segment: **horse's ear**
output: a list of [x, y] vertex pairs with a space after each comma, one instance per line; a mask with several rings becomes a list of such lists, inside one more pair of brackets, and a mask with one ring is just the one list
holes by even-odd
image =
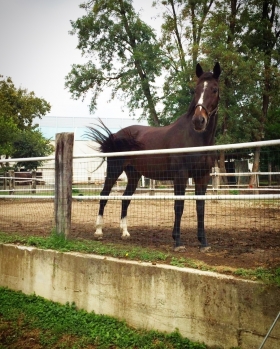
[[213, 70], [213, 75], [215, 79], [218, 79], [221, 73], [221, 70], [219, 62], [217, 62], [214, 67]]
[[203, 74], [203, 70], [200, 64], [198, 63], [197, 62], [196, 69], [196, 75], [198, 78]]

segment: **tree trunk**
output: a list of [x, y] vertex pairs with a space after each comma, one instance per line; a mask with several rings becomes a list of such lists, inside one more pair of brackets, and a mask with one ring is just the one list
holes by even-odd
[[15, 175], [14, 170], [9, 170], [8, 172], [9, 178], [10, 176], [9, 183], [9, 195], [10, 195], [14, 194], [15, 186]]
[[[255, 150], [254, 154], [254, 158], [252, 172], [258, 172], [259, 170], [260, 153], [261, 149], [262, 148], [258, 147]], [[252, 188], [256, 188], [258, 184], [257, 177], [257, 175], [253, 174], [250, 177], [249, 183], [249, 187]]]
[[[223, 150], [221, 150], [219, 159], [219, 163], [220, 173], [225, 173], [227, 172], [225, 166], [225, 151]], [[220, 176], [220, 185], [224, 185], [227, 186], [228, 184], [228, 180], [227, 176]]]
[[32, 180], [31, 185], [32, 191], [31, 191], [33, 194], [36, 193], [36, 170], [33, 170], [32, 173]]

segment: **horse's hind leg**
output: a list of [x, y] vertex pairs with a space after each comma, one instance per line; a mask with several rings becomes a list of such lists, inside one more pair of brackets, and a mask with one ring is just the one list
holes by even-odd
[[[211, 248], [208, 244], [205, 232], [204, 224], [205, 208], [205, 200], [196, 200], [197, 222], [197, 233], [198, 239], [201, 243], [200, 250], [204, 252], [208, 251]], [[198, 195], [205, 195], [210, 176], [206, 174], [206, 176], [199, 178], [195, 178], [195, 194]]]
[[[180, 229], [181, 225], [181, 220], [184, 209], [184, 200], [176, 200], [175, 198], [174, 206], [175, 218], [172, 236], [175, 242], [174, 252], [182, 252], [186, 251], [186, 247], [182, 245], [181, 238], [181, 233]], [[177, 195], [185, 195], [185, 191], [187, 178], [182, 176], [174, 179], [174, 194]]]
[[[103, 189], [100, 194], [100, 196], [108, 196], [110, 193], [113, 186], [116, 182], [123, 170], [122, 166], [122, 162], [118, 159], [112, 159], [108, 158], [107, 169], [107, 174], [104, 185]], [[103, 218], [104, 210], [108, 200], [104, 199], [101, 199], [99, 205], [99, 210], [98, 215], [96, 221], [96, 230], [94, 234], [94, 238], [98, 240], [101, 240], [103, 236], [103, 230], [102, 232], [103, 222]]]
[[[141, 175], [132, 167], [130, 166], [125, 170], [128, 180], [127, 186], [124, 192], [123, 196], [132, 196], [135, 191], [137, 187], [138, 182], [141, 177]], [[121, 238], [123, 239], [127, 239], [131, 236], [130, 235], [127, 229], [127, 213], [128, 207], [131, 201], [132, 200], [122, 200], [121, 221], [120, 220]]]

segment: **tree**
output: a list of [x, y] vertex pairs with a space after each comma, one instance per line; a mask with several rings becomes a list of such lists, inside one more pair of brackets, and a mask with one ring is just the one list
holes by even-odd
[[[221, 144], [249, 141], [257, 141], [267, 138], [265, 133], [269, 110], [272, 106], [271, 102], [279, 92], [279, 20], [277, 13], [279, 13], [279, 1], [250, 0], [246, 1], [237, 0], [215, 1], [215, 8], [208, 24], [208, 29], [204, 31], [204, 37], [202, 41], [203, 52], [207, 57], [219, 60], [223, 68], [223, 80], [221, 86], [221, 99], [219, 113], [220, 117], [217, 131], [217, 142]], [[260, 158], [260, 149], [256, 148], [254, 152], [254, 161], [253, 172], [258, 171]], [[222, 167], [224, 157], [219, 160]]]
[[[130, 0], [98, 0], [89, 2], [83, 6], [87, 11], [87, 15], [72, 24], [73, 28], [72, 34], [79, 33], [79, 48], [92, 59], [86, 66], [73, 66], [72, 71], [67, 78], [66, 84], [74, 97], [79, 98], [90, 90], [94, 90], [93, 107], [97, 97], [105, 86], [111, 86], [113, 90], [113, 97], [120, 94], [126, 100], [131, 112], [136, 108], [143, 108], [143, 117], [147, 117], [151, 125], [167, 125], [185, 112], [190, 102], [193, 79], [194, 66], [199, 60], [206, 68], [212, 66], [214, 62], [219, 61], [223, 70], [220, 86], [219, 120], [216, 140], [218, 144], [234, 143], [266, 139], [274, 134], [268, 126], [268, 122], [278, 128], [278, 115], [275, 111], [279, 105], [280, 76], [279, 71], [280, 57], [279, 0], [160, 0], [155, 0], [154, 4], [162, 9], [163, 21], [161, 38], [157, 41], [154, 31], [142, 21], [133, 9]], [[259, 149], [256, 149], [254, 171], [258, 171]], [[221, 152], [220, 165], [225, 172], [225, 153]], [[150, 95], [146, 94], [141, 76], [145, 76]], [[162, 82], [161, 91], [155, 89], [158, 76]], [[143, 75], [137, 67], [141, 67]]]
[[[21, 157], [25, 156], [25, 148], [30, 149], [31, 145], [35, 147], [33, 152], [34, 156], [43, 156], [49, 154], [48, 141], [45, 142], [41, 134], [41, 140], [42, 144], [45, 148], [45, 154], [43, 150], [38, 153], [39, 135], [40, 132], [36, 129], [36, 125], [33, 125], [33, 121], [36, 116], [40, 118], [50, 111], [50, 104], [45, 101], [44, 99], [36, 97], [34, 92], [28, 92], [27, 89], [16, 88], [10, 77], [5, 78], [0, 74], [0, 154], [4, 155], [8, 158], [10, 156], [16, 156]], [[19, 144], [16, 143], [20, 138], [24, 139], [25, 143], [24, 147], [18, 149], [16, 148]], [[34, 142], [34, 137], [37, 138], [38, 143]], [[28, 142], [29, 138], [30, 145]]]
[[15, 124], [14, 120], [7, 118], [0, 114], [0, 154], [4, 155], [11, 154], [13, 147], [13, 141], [17, 132], [18, 129], [16, 124]]
[[[251, 61], [240, 51], [240, 47], [237, 43], [242, 42], [242, 27], [247, 24], [242, 22], [242, 14], [244, 10], [244, 1], [238, 0], [230, 0], [226, 1], [216, 1], [214, 10], [207, 24], [202, 37], [202, 45], [201, 50], [208, 60], [218, 60], [223, 68], [221, 85], [221, 98], [219, 108], [219, 117], [216, 140], [218, 144], [226, 144], [249, 140], [248, 134], [243, 131], [247, 129], [243, 123], [247, 111], [244, 107], [246, 99], [244, 96], [251, 92], [248, 89], [250, 79], [253, 75], [248, 76], [248, 72], [251, 72]], [[226, 151], [219, 151], [219, 165], [221, 174], [226, 172], [225, 162], [226, 156]], [[221, 178], [225, 185], [227, 183], [227, 176]]]
[[32, 127], [33, 120], [36, 116], [40, 118], [50, 111], [51, 107], [44, 99], [36, 97], [34, 92], [30, 92], [26, 89], [16, 88], [12, 81], [10, 77], [5, 78], [0, 74], [0, 115], [3, 119], [8, 120], [8, 119], [15, 123], [19, 129], [33, 128]]
[[[45, 139], [42, 134], [38, 129], [26, 129], [24, 130], [20, 130], [17, 134], [13, 143], [13, 150], [11, 156], [14, 158], [44, 157], [50, 155], [54, 151], [54, 147], [49, 140]], [[43, 161], [38, 160], [36, 161], [31, 161], [19, 162], [15, 165], [18, 169], [22, 167], [26, 170], [36, 170], [40, 165], [42, 167]]]
[[[257, 49], [259, 58], [262, 63], [262, 79], [259, 84], [261, 97], [261, 103], [257, 119], [258, 124], [253, 135], [254, 140], [258, 141], [265, 138], [265, 126], [268, 118], [268, 114], [270, 105], [270, 101], [273, 95], [279, 93], [279, 76], [280, 44], [279, 39], [280, 35], [279, 0], [252, 0], [248, 6], [248, 13], [249, 23], [247, 32], [245, 36], [247, 45], [253, 49]], [[255, 149], [253, 166], [252, 171], [255, 172], [259, 171], [260, 156], [261, 149], [259, 147]], [[249, 185], [254, 186], [256, 185], [256, 176], [251, 176]]]
[[159, 116], [155, 106], [158, 99], [155, 81], [162, 71], [162, 53], [154, 31], [140, 19], [134, 10], [130, 0], [94, 0], [79, 6], [87, 11], [86, 15], [72, 23], [71, 35], [78, 34], [78, 47], [82, 53], [90, 58], [85, 65], [73, 65], [71, 71], [66, 77], [66, 86], [75, 99], [85, 96], [88, 92], [92, 91], [90, 110], [94, 111], [99, 95], [106, 86], [112, 88], [112, 99], [117, 95], [125, 102], [131, 113], [138, 108], [142, 108], [144, 116], [148, 119], [150, 124], [160, 125]]
[[209, 15], [213, 0], [188, 1], [176, 0], [158, 0], [153, 4], [163, 9], [163, 17], [162, 34], [160, 42], [165, 57], [163, 93], [162, 103], [164, 107], [161, 116], [161, 123], [166, 125], [175, 120], [186, 111], [192, 98], [192, 90], [194, 86], [194, 73], [200, 50], [200, 44], [205, 23]]

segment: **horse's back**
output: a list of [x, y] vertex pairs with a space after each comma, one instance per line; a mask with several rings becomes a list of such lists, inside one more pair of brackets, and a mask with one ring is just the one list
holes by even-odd
[[118, 131], [115, 135], [116, 138], [121, 138], [132, 137], [139, 142], [141, 149], [144, 150], [168, 149], [173, 147], [171, 143], [172, 139], [177, 138], [175, 133], [169, 137], [169, 133], [172, 129], [172, 125], [155, 127], [151, 126], [137, 125], [132, 125]]

